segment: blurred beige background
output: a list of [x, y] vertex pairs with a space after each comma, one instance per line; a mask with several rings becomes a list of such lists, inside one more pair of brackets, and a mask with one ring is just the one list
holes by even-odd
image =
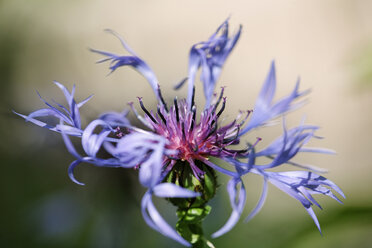
[[[366, 240], [372, 234], [371, 222], [340, 225], [341, 231], [327, 226], [322, 220], [334, 212], [347, 207], [372, 205], [372, 190], [370, 178], [372, 171], [371, 153], [372, 127], [371, 107], [372, 103], [372, 1], [365, 0], [259, 1], [224, 1], [220, 0], [186, 1], [177, 0], [105, 1], [92, 0], [66, 1], [50, 1], [2, 0], [0, 4], [0, 34], [3, 44], [11, 44], [3, 51], [8, 51], [7, 60], [12, 66], [6, 72], [7, 93], [2, 100], [2, 110], [15, 109], [23, 113], [27, 113], [42, 106], [36, 94], [35, 89], [48, 99], [53, 98], [62, 99], [60, 92], [52, 83], [54, 79], [71, 88], [76, 83], [78, 100], [94, 93], [94, 98], [81, 110], [86, 120], [91, 120], [103, 111], [124, 109], [128, 101], [135, 101], [135, 96], [143, 96], [148, 105], [155, 100], [150, 88], [138, 73], [127, 68], [121, 69], [107, 77], [108, 64], [95, 65], [95, 61], [102, 57], [88, 51], [88, 47], [119, 53], [125, 53], [118, 41], [102, 31], [106, 28], [114, 29], [124, 37], [129, 44], [156, 72], [166, 99], [171, 100], [176, 94], [183, 98], [186, 93], [185, 88], [178, 92], [173, 91], [172, 86], [186, 75], [188, 51], [192, 44], [208, 38], [227, 17], [231, 15], [231, 31], [237, 30], [239, 24], [243, 24], [243, 32], [239, 42], [226, 64], [218, 85], [227, 87], [228, 106], [226, 111], [232, 119], [238, 110], [251, 109], [271, 63], [275, 58], [277, 71], [277, 97], [286, 94], [294, 87], [297, 77], [301, 76], [301, 89], [312, 89], [308, 104], [288, 117], [290, 125], [296, 125], [306, 113], [307, 122], [323, 127], [318, 134], [326, 138], [311, 144], [337, 150], [337, 156], [314, 155], [301, 157], [297, 160], [328, 169], [330, 173], [326, 176], [338, 184], [344, 191], [347, 197], [344, 207], [324, 197], [319, 201], [326, 210], [316, 211], [325, 234], [324, 239], [320, 238], [302, 206], [274, 188], [270, 187], [268, 199], [261, 213], [249, 224], [240, 224], [229, 234], [219, 239], [244, 243], [244, 236], [263, 223], [280, 223], [288, 229], [298, 227], [286, 226], [287, 218], [298, 219], [312, 227], [302, 241], [289, 243], [287, 247], [306, 247], [314, 242], [321, 247], [336, 247], [338, 240], [351, 236], [346, 240]], [[17, 141], [16, 149], [25, 150], [32, 144], [41, 150], [51, 139], [58, 140], [57, 136], [51, 135], [44, 130], [32, 129], [20, 120], [12, 120], [11, 132]], [[249, 192], [247, 210], [255, 204], [261, 189], [261, 181], [253, 177], [246, 182]], [[268, 128], [256, 131], [264, 138], [262, 146], [280, 133], [280, 126], [272, 129]], [[223, 216], [219, 226], [228, 215], [229, 208], [223, 183], [220, 191]], [[14, 155], [14, 150], [3, 143], [2, 149]], [[202, 103], [202, 92], [199, 86], [198, 102]], [[344, 241], [344, 245], [358, 244]], [[247, 138], [256, 137], [256, 132]], [[344, 232], [346, 236], [337, 236]], [[35, 151], [40, 156], [44, 155]]]

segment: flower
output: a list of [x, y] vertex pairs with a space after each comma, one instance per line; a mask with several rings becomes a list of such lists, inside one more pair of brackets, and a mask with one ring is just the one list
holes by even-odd
[[[94, 49], [90, 50], [106, 57], [97, 62], [110, 62], [111, 73], [123, 66], [129, 66], [137, 70], [150, 84], [158, 101], [157, 110], [147, 110], [142, 98], [137, 98], [143, 114], [138, 113], [133, 104], [129, 104], [132, 110], [145, 127], [145, 129], [133, 126], [127, 118], [127, 110], [121, 113], [111, 112], [105, 113], [82, 129], [80, 122], [79, 108], [90, 99], [90, 97], [78, 104], [74, 100], [74, 87], [71, 93], [60, 83], [55, 82], [65, 95], [69, 109], [56, 102], [57, 107], [52, 106], [40, 97], [48, 107], [33, 112], [27, 116], [16, 113], [35, 124], [61, 133], [67, 149], [76, 159], [71, 164], [68, 172], [71, 180], [78, 184], [83, 184], [74, 177], [74, 168], [81, 163], [89, 163], [96, 166], [134, 168], [138, 170], [140, 184], [148, 189], [142, 200], [141, 208], [144, 219], [150, 227], [168, 237], [186, 246], [200, 242], [211, 243], [202, 236], [201, 221], [211, 210], [205, 205], [215, 194], [217, 186], [215, 173], [219, 172], [228, 176], [230, 180], [227, 185], [232, 212], [225, 225], [215, 232], [211, 237], [218, 237], [231, 230], [239, 220], [245, 206], [246, 194], [243, 179], [249, 172], [263, 177], [264, 181], [262, 194], [256, 206], [246, 220], [251, 219], [261, 210], [267, 195], [267, 186], [269, 182], [300, 202], [311, 216], [319, 229], [319, 223], [311, 207], [314, 204], [320, 206], [311, 195], [316, 194], [326, 195], [340, 202], [331, 190], [335, 191], [344, 197], [343, 192], [334, 183], [319, 175], [322, 171], [313, 167], [296, 163], [291, 160], [300, 152], [324, 153], [328, 154], [333, 152], [326, 149], [305, 147], [311, 138], [316, 138], [315, 133], [317, 126], [301, 124], [297, 127], [287, 130], [283, 116], [283, 134], [264, 149], [258, 150], [257, 145], [261, 138], [247, 144], [244, 149], [236, 148], [245, 134], [255, 128], [265, 126], [274, 119], [302, 106], [303, 101], [297, 101], [309, 91], [299, 92], [299, 81], [290, 94], [273, 103], [276, 87], [275, 64], [272, 62], [269, 72], [257, 99], [253, 110], [242, 112], [231, 123], [223, 124], [221, 118], [227, 101], [222, 87], [219, 94], [214, 94], [215, 87], [223, 65], [239, 39], [241, 28], [233, 35], [229, 37], [229, 24], [227, 19], [207, 41], [198, 43], [192, 46], [189, 57], [188, 77], [175, 87], [180, 88], [188, 79], [188, 97], [179, 101], [176, 96], [171, 106], [164, 101], [158, 81], [150, 66], [136, 54], [118, 34], [111, 30], [106, 30], [117, 37], [130, 55], [119, 55]], [[163, 219], [152, 202], [152, 196], [165, 198], [178, 207], [177, 213], [180, 219], [175, 230]], [[200, 68], [206, 104], [199, 112], [195, 102], [195, 77]], [[284, 164], [288, 164], [306, 170], [298, 171], [274, 172], [269, 170]], [[77, 136], [81, 138], [81, 142], [85, 155], [79, 155], [68, 136]], [[50, 125], [37, 119], [45, 116], [57, 118], [60, 124]], [[230, 163], [230, 168], [226, 169], [211, 161], [211, 156]], [[97, 152], [103, 148], [111, 155], [110, 159], [97, 157]], [[270, 158], [271, 162], [264, 164], [257, 163], [260, 157]]]

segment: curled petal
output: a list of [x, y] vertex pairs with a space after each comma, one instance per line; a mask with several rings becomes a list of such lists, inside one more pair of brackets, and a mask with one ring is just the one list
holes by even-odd
[[189, 242], [188, 242], [179, 235], [163, 218], [159, 213], [155, 207], [152, 201], [151, 197], [151, 193], [148, 191], [144, 196], [141, 204], [142, 214], [146, 222], [150, 227], [159, 232], [165, 236], [170, 238], [176, 241], [185, 246], [191, 247], [189, 246], [191, 246]]
[[163, 183], [156, 185], [153, 189], [154, 194], [158, 197], [167, 198], [191, 198], [200, 196], [200, 193], [195, 192], [181, 187], [171, 183]]
[[268, 186], [267, 180], [264, 176], [264, 180], [262, 192], [259, 200], [256, 206], [255, 207], [247, 217], [246, 216], [245, 222], [247, 222], [249, 221], [259, 213], [263, 206], [266, 200], [268, 189], [267, 185]]
[[147, 160], [141, 163], [139, 174], [139, 178], [142, 185], [146, 187], [151, 188], [158, 184], [161, 176], [162, 168], [163, 163], [162, 162], [164, 150], [164, 143], [160, 143], [156, 150], [153, 150], [151, 154]]
[[[83, 157], [77, 152], [69, 137], [66, 132], [62, 129], [61, 128], [62, 137], [66, 146], [67, 150], [74, 156], [78, 159], [71, 163], [68, 170], [68, 174], [71, 180], [76, 183], [80, 185], [84, 185], [84, 184], [78, 181], [74, 176], [73, 171], [74, 173], [74, 168], [81, 163], [86, 162], [92, 164], [96, 166], [109, 167], [121, 167], [121, 164], [119, 159], [113, 158], [106, 159], [96, 158], [95, 155], [96, 152], [93, 152], [97, 149], [99, 149], [100, 145], [98, 145], [103, 143], [102, 139], [106, 135], [102, 135], [102, 137], [96, 136], [92, 142], [95, 144], [91, 145], [87, 144], [85, 145], [90, 147], [84, 149], [90, 149], [91, 154], [90, 155], [92, 156]], [[84, 138], [89, 140], [91, 140], [88, 138]], [[58, 127], [62, 126], [64, 125], [58, 125], [60, 126]], [[86, 141], [84, 142], [88, 142], [90, 141]]]
[[75, 183], [79, 185], [80, 185], [84, 186], [85, 184], [77, 180], [74, 175], [74, 171], [75, 167], [81, 163], [83, 161], [81, 160], [77, 160], [73, 161], [70, 165], [68, 169], [68, 174], [71, 180]]
[[[234, 178], [229, 181], [229, 182], [227, 186], [227, 190], [229, 194], [230, 200], [231, 205], [233, 210], [228, 220], [223, 227], [216, 232], [212, 234], [212, 237], [215, 238], [221, 236], [226, 233], [230, 231], [236, 224], [240, 218], [244, 208], [246, 199], [246, 193], [244, 185], [241, 179], [239, 178]], [[239, 183], [241, 185], [239, 193], [237, 188]]]
[[156, 231], [160, 232], [159, 228], [157, 226], [149, 215], [147, 209], [147, 207], [152, 196], [150, 192], [146, 192], [142, 199], [141, 204], [141, 211], [145, 221], [150, 227]]
[[79, 160], [81, 160], [81, 156], [79, 154], [76, 150], [70, 139], [67, 134], [63, 131], [62, 132], [62, 137], [66, 146], [67, 150], [75, 157]]
[[159, 183], [161, 175], [163, 163], [163, 155], [169, 152], [164, 148], [165, 144], [165, 139], [158, 135], [151, 133], [142, 131], [142, 132], [137, 131], [126, 135], [118, 141], [116, 147], [111, 146], [107, 146], [108, 150], [112, 155], [120, 160], [124, 167], [133, 167], [139, 165], [139, 177], [141, 184], [148, 188], [151, 188]]
[[57, 127], [56, 128], [59, 132], [63, 133], [62, 132], [70, 136], [76, 136], [80, 137], [82, 135], [83, 131], [83, 130], [67, 125], [59, 124], [55, 126]]
[[[93, 121], [87, 126], [82, 135], [82, 145], [87, 155], [91, 157], [95, 157], [97, 152], [101, 147], [103, 143], [112, 130], [107, 130], [108, 126], [107, 123], [99, 119]], [[104, 129], [98, 134], [94, 134], [93, 132], [97, 126], [103, 126]]]
[[126, 116], [127, 116], [128, 112], [129, 111], [125, 111], [121, 113], [115, 112], [108, 112], [103, 114], [99, 116], [99, 118], [107, 123], [112, 127], [116, 127], [120, 126], [121, 127], [125, 127], [130, 126], [130, 123]]

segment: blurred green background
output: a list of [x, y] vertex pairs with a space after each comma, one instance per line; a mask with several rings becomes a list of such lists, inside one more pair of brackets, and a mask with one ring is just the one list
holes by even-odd
[[[116, 39], [101, 31], [106, 28], [111, 28], [122, 34], [135, 51], [150, 64], [160, 80], [165, 98], [170, 101], [176, 95], [171, 86], [186, 75], [188, 50], [192, 44], [206, 39], [225, 18], [231, 14], [231, 29], [243, 24], [243, 33], [237, 46], [227, 62], [218, 84], [226, 86], [228, 118], [233, 118], [238, 111], [252, 108], [272, 58], [276, 60], [278, 81], [277, 96], [282, 96], [291, 90], [298, 76], [302, 79], [301, 89], [312, 88], [308, 105], [287, 117], [289, 125], [296, 125], [306, 112], [308, 123], [320, 125], [319, 135], [327, 138], [311, 144], [337, 150], [337, 156], [312, 155], [300, 156], [297, 161], [316, 165], [331, 171], [326, 176], [338, 184], [344, 191], [347, 197], [342, 206], [324, 197], [317, 197], [325, 210], [315, 209], [325, 236], [321, 237], [311, 219], [299, 203], [273, 187], [269, 188], [268, 200], [260, 214], [249, 223], [240, 222], [231, 232], [213, 241], [216, 247], [372, 247], [372, 191], [371, 182], [372, 114], [372, 2], [367, 0], [260, 1], [226, 0], [183, 1], [179, 0], [138, 1], [62, 0], [0, 0], [0, 46], [1, 160], [0, 196], [0, 247], [181, 247], [151, 229], [144, 223], [140, 211], [140, 201], [144, 190], [138, 182], [136, 172], [131, 170], [97, 168], [85, 164], [76, 170], [77, 177], [87, 185], [83, 187], [72, 183], [67, 176], [67, 168], [73, 157], [67, 152], [59, 135], [27, 123], [10, 112], [13, 109], [25, 114], [43, 106], [36, 94], [36, 89], [47, 99], [63, 100], [63, 96], [51, 81], [56, 80], [71, 88], [73, 84], [77, 84], [77, 99], [80, 100], [93, 93], [94, 97], [82, 110], [83, 122], [87, 123], [104, 111], [113, 110], [120, 111], [138, 96], [143, 96], [148, 106], [156, 101], [143, 77], [129, 69], [122, 69], [107, 77], [107, 65], [95, 65], [98, 55], [88, 52], [89, 47], [121, 53], [122, 49]], [[223, 224], [231, 212], [225, 188], [227, 178], [219, 176], [221, 186], [212, 204], [212, 214], [206, 219], [205, 230], [209, 235]], [[261, 191], [261, 180], [250, 175], [246, 180], [248, 196], [245, 216], [255, 204]], [[247, 141], [259, 135], [264, 138], [261, 147], [280, 134], [280, 126], [272, 128], [262, 129], [248, 136]], [[158, 208], [171, 223], [175, 224], [174, 208], [164, 201], [156, 201]], [[202, 95], [199, 84], [198, 99], [202, 105]], [[177, 93], [179, 97], [185, 97], [186, 93], [184, 89]]]

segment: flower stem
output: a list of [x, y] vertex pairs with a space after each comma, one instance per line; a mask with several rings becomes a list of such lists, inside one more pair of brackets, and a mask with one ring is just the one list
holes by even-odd
[[202, 226], [202, 222], [206, 216], [210, 213], [211, 207], [207, 205], [201, 207], [192, 207], [187, 209], [183, 209], [179, 208], [177, 212], [179, 219], [176, 225], [176, 228], [180, 235], [191, 243], [193, 248], [214, 248], [213, 244], [204, 237]]

